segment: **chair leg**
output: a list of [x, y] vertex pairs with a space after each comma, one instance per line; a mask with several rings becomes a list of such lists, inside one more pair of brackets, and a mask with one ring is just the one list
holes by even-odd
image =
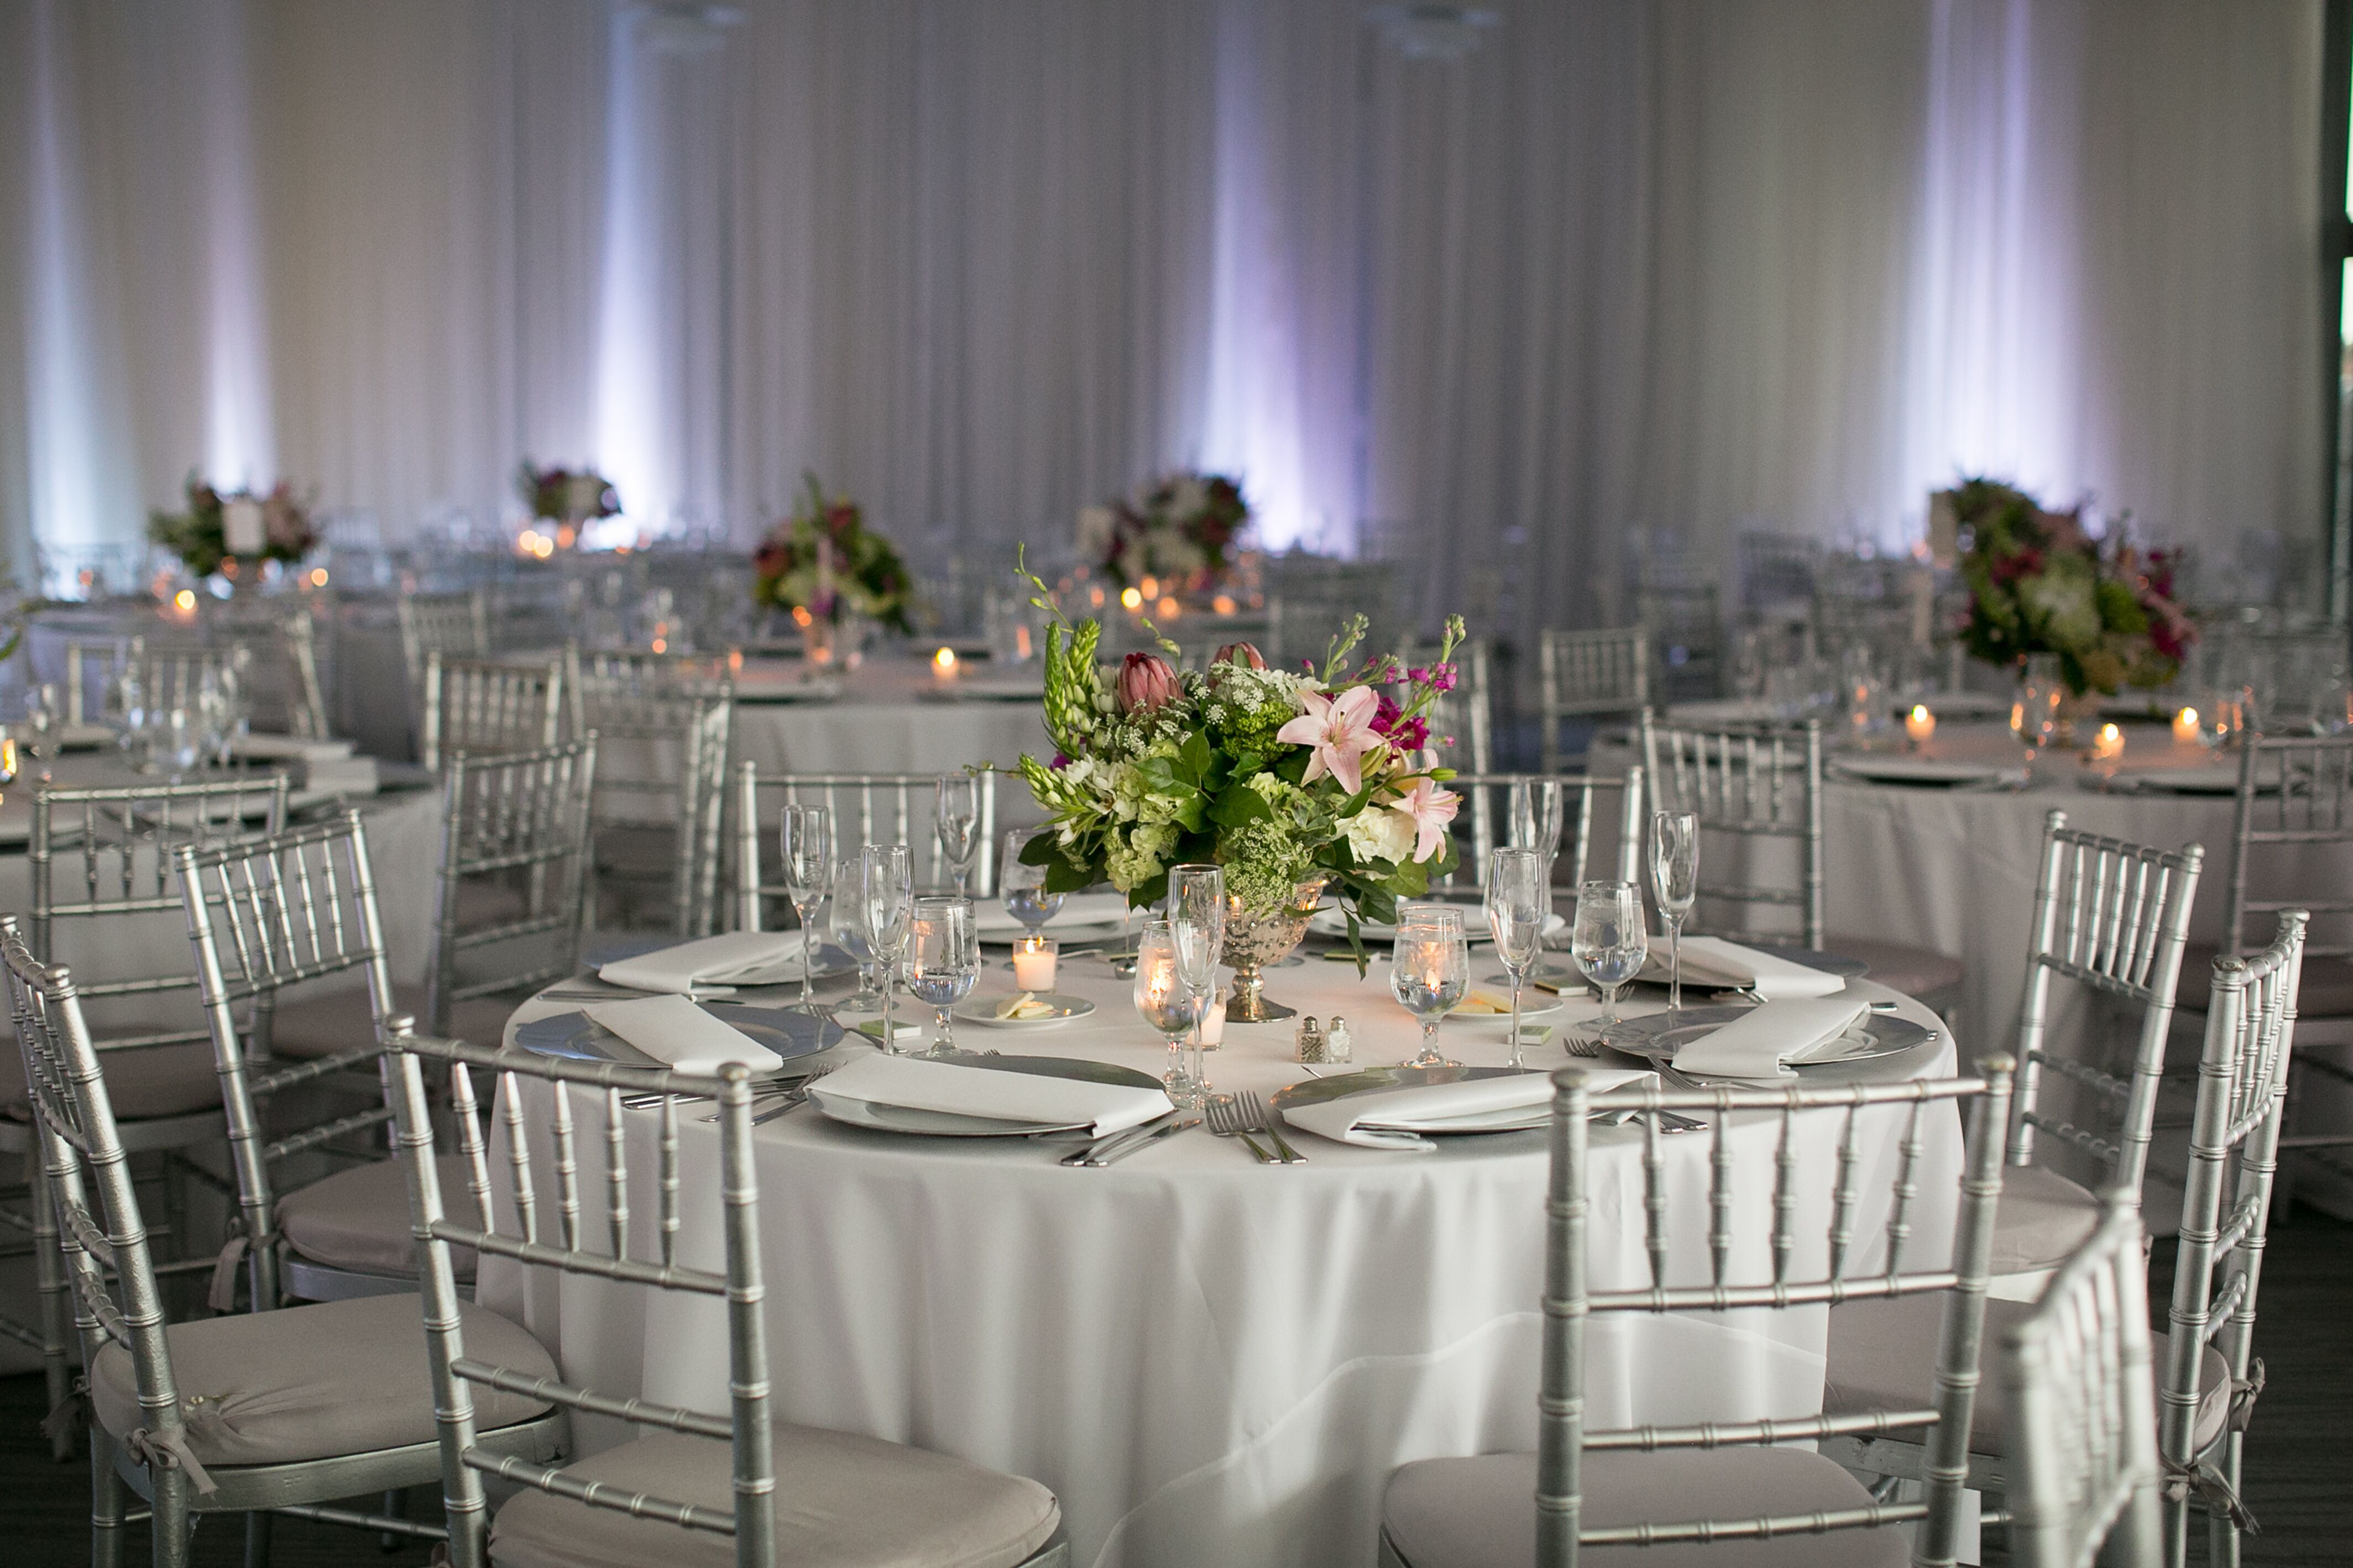
[[90, 1447], [92, 1499], [91, 1521], [91, 1561], [94, 1568], [121, 1568], [124, 1521], [130, 1490], [114, 1468], [110, 1442], [93, 1434]]
[[150, 1522], [152, 1559], [154, 1568], [187, 1568], [193, 1554], [193, 1531], [195, 1521], [188, 1502], [189, 1482], [176, 1465], [158, 1464], [150, 1467], [148, 1472], [153, 1490]]
[[246, 1514], [244, 1568], [268, 1568], [270, 1549], [272, 1519], [267, 1511], [256, 1510]]
[[[46, 1388], [51, 1411], [61, 1407], [72, 1390], [68, 1353], [69, 1317], [58, 1220], [46, 1177], [36, 1163], [38, 1155], [27, 1152], [34, 1233], [33, 1246]], [[74, 1453], [75, 1433], [69, 1425], [60, 1422], [51, 1435], [52, 1458], [58, 1462], [69, 1461]]]
[[[400, 1488], [385, 1490], [383, 1496], [383, 1513], [385, 1518], [407, 1519], [407, 1492]], [[384, 1532], [379, 1535], [379, 1548], [387, 1554], [399, 1550], [406, 1543], [406, 1538], [391, 1532]]]

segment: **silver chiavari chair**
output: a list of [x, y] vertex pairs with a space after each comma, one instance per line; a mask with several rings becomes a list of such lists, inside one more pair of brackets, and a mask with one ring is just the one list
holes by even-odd
[[[786, 804], [824, 805], [832, 819], [837, 859], [854, 858], [862, 845], [908, 844], [922, 869], [919, 886], [943, 889], [952, 882], [952, 873], [935, 827], [936, 773], [764, 773], [751, 762], [736, 765], [733, 809], [733, 890], [736, 929], [745, 931], [776, 929], [766, 917], [772, 904], [791, 908], [776, 866], [779, 809]], [[993, 897], [996, 871], [998, 773], [991, 768], [975, 773], [977, 815], [970, 892], [976, 900]]]
[[1636, 592], [1637, 618], [1650, 634], [1655, 700], [1672, 701], [1712, 698], [1717, 694], [1722, 676], [1722, 614], [1718, 589], [1713, 582], [1644, 582]]
[[[427, 1017], [434, 1034], [496, 1040], [503, 1034], [503, 1016], [494, 1033], [489, 1014], [470, 1019], [459, 1016], [460, 1004], [520, 991], [572, 973], [577, 968], [587, 886], [589, 812], [595, 777], [596, 736], [506, 756], [454, 755], [445, 774], [435, 952], [427, 981]], [[490, 1010], [501, 1016], [512, 1009], [496, 1003]]]
[[592, 731], [600, 738], [591, 810], [595, 923], [629, 925], [640, 910], [659, 910], [661, 922], [681, 938], [707, 935], [714, 929], [733, 689], [724, 684], [708, 692], [681, 691], [640, 693], [584, 677], [577, 736]]
[[1587, 880], [1593, 863], [1598, 797], [1617, 794], [1615, 850], [1617, 876], [1640, 877], [1646, 817], [1644, 772], [1638, 763], [1619, 779], [1576, 775], [1552, 777], [1538, 773], [1459, 773], [1443, 786], [1462, 798], [1451, 828], [1458, 850], [1457, 867], [1440, 885], [1485, 888], [1492, 849], [1512, 844], [1511, 804], [1514, 788], [1536, 784], [1557, 784], [1564, 793], [1561, 853], [1567, 858], [1571, 888]]
[[1562, 771], [1561, 723], [1567, 718], [1632, 716], [1650, 705], [1649, 634], [1640, 626], [1623, 628], [1583, 631], [1546, 630], [1539, 635], [1541, 768], [1549, 774]]
[[216, 647], [228, 638], [232, 661], [240, 672], [255, 727], [309, 739], [326, 739], [329, 728], [315, 623], [306, 602], [290, 607], [245, 612], [208, 628], [208, 638]]
[[2062, 1267], [2031, 1312], [1997, 1336], [1992, 1384], [2010, 1411], [2013, 1456], [2006, 1495], [2008, 1561], [2021, 1568], [2158, 1568], [2163, 1549], [2144, 1234], [2137, 1205], [2127, 1194], [2111, 1192], [2094, 1236]]
[[485, 593], [477, 589], [460, 593], [444, 594], [407, 593], [398, 596], [396, 608], [404, 661], [412, 689], [422, 686], [428, 654], [438, 652], [451, 658], [486, 658], [491, 653], [490, 616]]
[[[749, 1080], [740, 1065], [715, 1080], [667, 1070], [571, 1061], [414, 1036], [402, 1026], [389, 1037], [385, 1073], [399, 1111], [397, 1134], [422, 1259], [422, 1309], [441, 1439], [449, 1560], [459, 1568], [484, 1568], [494, 1533], [501, 1561], [583, 1561], [658, 1563], [720, 1561], [703, 1540], [730, 1541], [741, 1568], [813, 1560], [818, 1538], [846, 1560], [1068, 1567], [1057, 1501], [1044, 1487], [948, 1458], [866, 1437], [789, 1425], [772, 1416]], [[454, 1247], [507, 1258], [538, 1270], [649, 1289], [665, 1321], [682, 1325], [702, 1316], [693, 1299], [723, 1305], [731, 1405], [724, 1416], [603, 1392], [505, 1359], [476, 1340], [463, 1320], [450, 1256]], [[484, 1450], [476, 1401], [516, 1393], [653, 1431], [566, 1468]], [[716, 1100], [719, 1181], [699, 1186], [720, 1214], [724, 1264], [717, 1270], [683, 1261], [679, 1100]], [[649, 1142], [659, 1207], [651, 1226], [637, 1221], [630, 1205], [631, 1159], [646, 1160]], [[448, 1066], [450, 1114], [437, 1118], [420, 1069], [426, 1061]], [[485, 1110], [501, 1121], [507, 1140], [499, 1180], [483, 1127]], [[491, 1519], [485, 1474], [520, 1489]], [[662, 1096], [652, 1116], [625, 1110], [624, 1093]], [[491, 1106], [477, 1099], [476, 1070], [495, 1077]], [[453, 1126], [448, 1154], [436, 1140], [442, 1125]], [[602, 1127], [575, 1127], [586, 1106]]]
[[[439, 1529], [332, 1506], [334, 1500], [428, 1482], [441, 1470], [431, 1389], [416, 1374], [425, 1348], [413, 1300], [393, 1296], [167, 1324], [157, 1275], [100, 1055], [92, 1045], [69, 968], [40, 963], [9, 916], [0, 918], [0, 947], [51, 1211], [57, 1215], [65, 1279], [86, 1372], [76, 1410], [91, 1433], [93, 1564], [120, 1564], [132, 1492], [148, 1502], [153, 1563], [181, 1568], [191, 1560], [191, 1532], [200, 1514], [248, 1514], [247, 1562], [267, 1562], [269, 1514], [280, 1513], [417, 1538], [438, 1538]], [[563, 1420], [544, 1399], [494, 1390], [476, 1415], [485, 1448], [541, 1462], [562, 1454]], [[448, 1313], [474, 1344], [544, 1377], [555, 1368], [530, 1335], [478, 1307], [451, 1302]]]
[[[2008, 1058], [1982, 1061], [1979, 1078], [1827, 1089], [1624, 1089], [1592, 1095], [1581, 1069], [1556, 1072], [1537, 1452], [1419, 1461], [1391, 1474], [1384, 1500], [1380, 1559], [1385, 1568], [1425, 1568], [1466, 1538], [1493, 1543], [1482, 1560], [1573, 1568], [1586, 1550], [1744, 1542], [1725, 1558], [1749, 1568], [1807, 1568], [1828, 1558], [1825, 1534], [1916, 1523], [1914, 1563], [1952, 1563], [1978, 1373], [1984, 1289], [2011, 1075]], [[1873, 1407], [1814, 1416], [1588, 1431], [1584, 1421], [1588, 1322], [1597, 1315], [1700, 1313], [1894, 1300], [1928, 1301], [1940, 1311], [1941, 1331], [1911, 1368], [1926, 1396], [1909, 1389]], [[1595, 1283], [1588, 1271], [1588, 1117], [1623, 1111], [1641, 1121], [1645, 1284]], [[1949, 1261], [1943, 1268], [1906, 1266], [1928, 1118], [1963, 1101], [1971, 1105], [1967, 1164]], [[1787, 1445], [1887, 1430], [1923, 1431], [1936, 1458], [1924, 1501], [1897, 1501], [1872, 1494], [1828, 1458]], [[1883, 1194], [1858, 1173], [1859, 1122], [1866, 1116], [1905, 1117], [1878, 1244], [1866, 1229]], [[1770, 1194], [1739, 1180], [1728, 1139], [1735, 1124], [1767, 1115], [1779, 1122]], [[1689, 1268], [1671, 1265], [1671, 1215], [1707, 1215], [1706, 1265]], [[1836, 1142], [1827, 1194], [1800, 1191], [1799, 1147], [1822, 1139]], [[1660, 1112], [1704, 1118], [1704, 1149], [1684, 1141], [1662, 1149]], [[1821, 1247], [1797, 1228], [1799, 1208], [1829, 1216]], [[1523, 1516], [1493, 1517], [1494, 1503], [1515, 1494], [1533, 1501]], [[1689, 1188], [1704, 1169], [1705, 1199]]]
[[480, 755], [524, 752], [555, 745], [566, 717], [564, 659], [543, 660], [501, 660], [448, 656], [437, 649], [427, 651], [422, 684], [423, 711], [419, 732], [419, 761], [427, 768], [438, 770], [447, 755], [462, 751]]

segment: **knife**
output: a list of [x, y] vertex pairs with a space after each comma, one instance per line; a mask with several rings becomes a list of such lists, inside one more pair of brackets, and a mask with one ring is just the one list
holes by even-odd
[[1130, 1129], [1099, 1141], [1086, 1148], [1063, 1157], [1059, 1163], [1071, 1166], [1098, 1167], [1106, 1166], [1172, 1134], [1200, 1125], [1201, 1118], [1193, 1117], [1140, 1129]]

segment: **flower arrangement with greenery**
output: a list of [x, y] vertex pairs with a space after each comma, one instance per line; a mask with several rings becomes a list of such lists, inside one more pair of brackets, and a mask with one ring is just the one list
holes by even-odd
[[1961, 638], [1972, 657], [2008, 667], [2032, 654], [2056, 654], [2063, 679], [2074, 696], [2116, 692], [2124, 685], [2159, 688], [2174, 680], [2199, 633], [2189, 614], [2174, 597], [2175, 562], [2168, 551], [2135, 549], [2119, 522], [2096, 540], [2083, 528], [2082, 509], [2053, 512], [2014, 486], [1974, 477], [1948, 493], [1956, 519], [1969, 532], [1959, 567], [1972, 597]]
[[538, 468], [528, 458], [520, 465], [516, 479], [517, 491], [535, 519], [574, 524], [618, 515], [622, 509], [617, 491], [608, 480], [592, 469]]
[[1149, 577], [1185, 591], [1203, 592], [1216, 585], [1230, 568], [1230, 553], [1252, 513], [1236, 480], [1222, 475], [1187, 473], [1166, 476], [1147, 484], [1135, 498], [1084, 509], [1079, 520], [1079, 546], [1120, 587], [1134, 585]]
[[[156, 510], [150, 512], [148, 531], [151, 541], [177, 556], [192, 574], [199, 578], [235, 569], [230, 563], [239, 555], [291, 564], [300, 561], [319, 542], [305, 506], [296, 500], [289, 485], [282, 480], [261, 497], [246, 490], [224, 492], [191, 475], [185, 485], [186, 510], [177, 513]], [[227, 537], [227, 515], [231, 505], [258, 507], [259, 515], [259, 548], [231, 552]]]
[[860, 507], [846, 498], [827, 499], [815, 474], [805, 473], [806, 494], [793, 515], [774, 527], [754, 554], [756, 603], [835, 623], [854, 613], [909, 636], [912, 577], [901, 554], [886, 538], [863, 524]]
[[1023, 859], [1047, 868], [1047, 889], [1064, 892], [1107, 881], [1141, 907], [1165, 896], [1170, 866], [1195, 861], [1222, 865], [1229, 895], [1253, 914], [1287, 907], [1301, 883], [1324, 876], [1345, 911], [1353, 942], [1361, 921], [1393, 922], [1398, 900], [1419, 896], [1455, 863], [1448, 826], [1461, 804], [1443, 785], [1454, 770], [1426, 763], [1429, 705], [1455, 680], [1450, 655], [1464, 636], [1461, 617], [1451, 618], [1437, 663], [1408, 669], [1392, 657], [1375, 658], [1352, 673], [1347, 658], [1366, 632], [1359, 616], [1332, 639], [1323, 667], [1298, 673], [1271, 668], [1249, 643], [1228, 646], [1201, 671], [1180, 670], [1156, 654], [1131, 653], [1111, 683], [1095, 662], [1102, 626], [1091, 618], [1073, 626], [1058, 616], [1046, 633], [1044, 718], [1059, 753], [1049, 763], [1025, 754], [1018, 765], [1053, 830], [1032, 837]]

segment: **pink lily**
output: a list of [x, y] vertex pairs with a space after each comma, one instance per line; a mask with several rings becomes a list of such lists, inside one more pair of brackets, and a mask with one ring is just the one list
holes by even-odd
[[1277, 732], [1277, 740], [1314, 748], [1302, 782], [1311, 784], [1328, 772], [1352, 795], [1362, 791], [1361, 757], [1387, 743], [1372, 726], [1377, 709], [1377, 694], [1371, 687], [1359, 685], [1348, 689], [1336, 698], [1312, 691], [1300, 693], [1307, 710], [1285, 723]]
[[1456, 816], [1461, 798], [1428, 777], [1418, 778], [1409, 789], [1389, 805], [1415, 823], [1417, 833], [1413, 859], [1417, 864], [1429, 860], [1440, 847], [1447, 825]]

